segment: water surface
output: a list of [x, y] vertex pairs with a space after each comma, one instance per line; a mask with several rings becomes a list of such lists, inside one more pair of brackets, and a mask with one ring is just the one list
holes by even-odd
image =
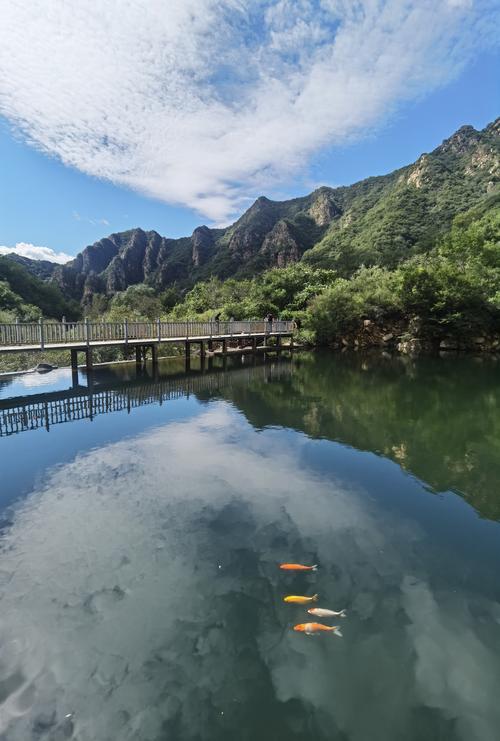
[[[164, 362], [156, 375], [149, 368], [137, 374], [134, 364], [96, 369], [90, 382], [83, 373], [72, 385], [71, 371], [12, 378], [0, 385], [0, 740], [75, 739], [82, 741], [256, 741], [360, 741], [497, 740], [499, 736], [500, 650], [500, 408], [499, 365], [490, 359], [412, 360], [311, 353], [273, 359], [218, 360], [185, 374], [178, 361]], [[283, 595], [320, 593], [320, 606], [348, 610], [340, 639], [330, 634], [309, 638], [290, 629], [309, 618], [304, 608], [283, 604]], [[277, 568], [282, 560], [320, 564], [316, 574], [286, 575]]]

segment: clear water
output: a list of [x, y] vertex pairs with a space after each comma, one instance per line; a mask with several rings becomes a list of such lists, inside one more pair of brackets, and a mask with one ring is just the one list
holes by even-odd
[[[149, 370], [137, 376], [134, 364], [95, 370], [91, 396], [81, 388], [72, 389], [70, 371], [12, 378], [0, 388], [0, 508], [0, 740], [75, 739], [82, 741], [337, 741], [497, 741], [500, 736], [500, 366], [492, 360], [412, 360], [304, 353], [280, 360], [233, 360], [225, 370], [220, 360], [204, 370], [194, 367], [186, 377], [178, 362], [164, 362], [156, 379]], [[343, 639], [329, 634], [311, 637], [292, 631], [292, 625], [310, 620], [304, 607], [283, 604], [284, 594], [320, 594], [319, 606], [349, 611], [342, 624]], [[318, 573], [291, 575], [277, 569], [283, 560], [319, 564]]]

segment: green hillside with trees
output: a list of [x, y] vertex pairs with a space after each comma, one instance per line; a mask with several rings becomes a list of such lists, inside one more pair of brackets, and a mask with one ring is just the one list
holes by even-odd
[[6, 256], [0, 256], [0, 322], [11, 322], [17, 319], [21, 321], [37, 321], [41, 316], [60, 320], [63, 315], [70, 319], [77, 319], [81, 314], [81, 309], [77, 302], [65, 298], [57, 284], [41, 280], [24, 266]]

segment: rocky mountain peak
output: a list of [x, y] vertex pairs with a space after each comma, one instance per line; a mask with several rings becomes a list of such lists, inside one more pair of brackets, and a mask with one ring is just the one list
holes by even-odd
[[211, 252], [214, 245], [214, 239], [211, 231], [207, 226], [203, 225], [194, 230], [191, 238], [192, 242], [192, 262], [197, 267], [205, 263]]
[[328, 225], [336, 216], [340, 215], [341, 212], [338, 206], [334, 201], [330, 192], [325, 189], [321, 189], [308, 210], [308, 214], [312, 219], [316, 225], [322, 227]]
[[456, 154], [463, 154], [478, 143], [480, 139], [480, 133], [474, 129], [471, 125], [464, 125], [459, 129], [450, 137], [444, 140], [438, 149], [443, 152], [450, 152]]

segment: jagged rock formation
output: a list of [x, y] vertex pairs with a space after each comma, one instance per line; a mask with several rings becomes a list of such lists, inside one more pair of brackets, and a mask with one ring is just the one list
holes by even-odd
[[206, 226], [204, 225], [195, 229], [191, 238], [192, 240], [192, 261], [194, 266], [197, 267], [204, 264], [211, 255], [214, 245], [214, 240], [211, 230]]
[[146, 283], [159, 291], [173, 284], [186, 288], [213, 275], [223, 278], [251, 276], [271, 267], [282, 267], [302, 259], [322, 267], [336, 268], [341, 275], [349, 275], [361, 265], [381, 264], [391, 267], [416, 251], [426, 251], [439, 233], [447, 231], [455, 214], [470, 208], [497, 189], [500, 173], [500, 118], [481, 131], [465, 125], [432, 152], [421, 155], [415, 163], [387, 175], [367, 179], [349, 186], [335, 188], [323, 187], [304, 197], [278, 202], [261, 197], [232, 225], [224, 229], [212, 229], [206, 226], [199, 226], [189, 238], [169, 239], [155, 232], [136, 229], [111, 235], [86, 248], [69, 264], [52, 268], [52, 277], [67, 296], [86, 302], [93, 293], [113, 294], [137, 283]]
[[284, 267], [300, 260], [301, 249], [288, 222], [284, 220], [279, 220], [265, 237], [260, 251], [268, 260], [280, 267]]

